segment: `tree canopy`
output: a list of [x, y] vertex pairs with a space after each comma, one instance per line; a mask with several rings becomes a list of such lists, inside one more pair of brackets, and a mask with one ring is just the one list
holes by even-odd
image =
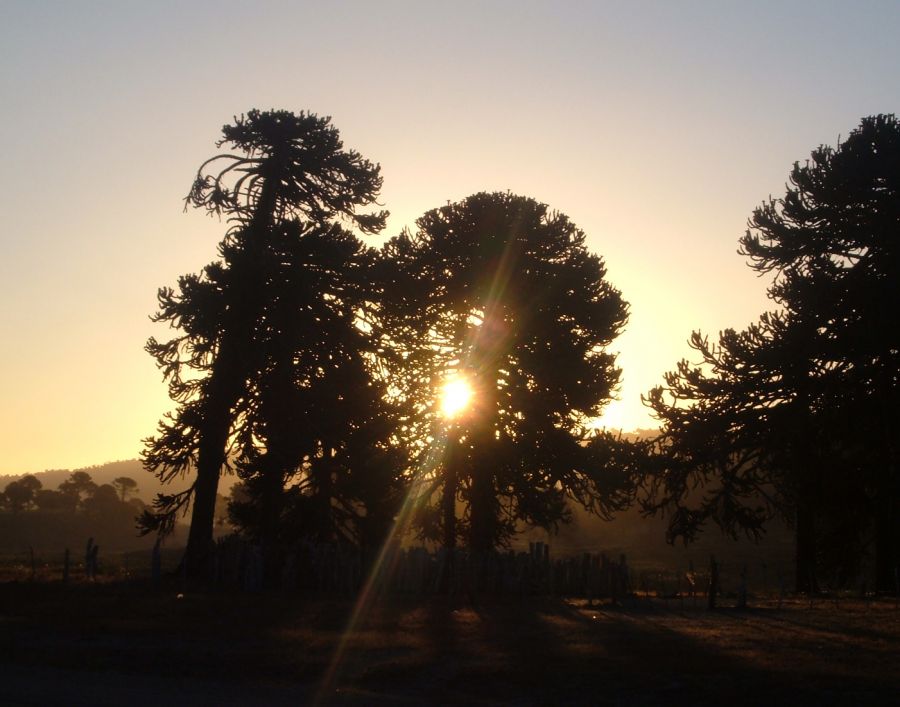
[[[272, 281], [272, 298], [266, 310], [267, 329], [260, 338], [260, 350], [265, 352], [265, 361], [248, 388], [249, 407], [238, 436], [238, 473], [245, 481], [246, 501], [233, 509], [233, 516], [247, 533], [269, 544], [290, 544], [302, 537], [374, 544], [390, 522], [400, 497], [407, 468], [401, 441], [395, 436], [397, 407], [387, 402], [384, 383], [375, 375], [379, 360], [376, 338], [372, 336], [371, 295], [368, 278], [373, 252], [337, 225], [321, 228], [311, 225], [275, 245], [280, 272]], [[286, 225], [287, 229], [302, 229], [299, 221]]]
[[215, 215], [225, 215], [239, 228], [259, 220], [278, 221], [297, 219], [311, 223], [326, 224], [336, 219], [346, 219], [365, 233], [376, 233], [383, 229], [388, 212], [359, 213], [357, 209], [375, 203], [382, 184], [379, 167], [360, 156], [355, 150], [345, 150], [338, 131], [327, 118], [304, 112], [297, 114], [282, 110], [262, 111], [253, 109], [222, 128], [223, 138], [215, 144], [238, 152], [214, 155], [201, 165], [185, 204], [204, 209]]
[[[585, 249], [585, 235], [563, 215], [530, 198], [504, 193], [482, 193], [428, 212], [417, 221], [417, 231], [394, 238], [384, 247], [382, 277], [386, 279], [384, 308], [403, 358], [400, 369], [421, 417], [430, 419], [431, 434], [446, 436], [447, 455], [432, 488], [442, 487], [443, 501], [434, 500], [435, 517], [430, 534], [442, 533], [446, 545], [456, 543], [455, 504], [461, 499], [466, 510], [459, 526], [472, 548], [484, 551], [508, 540], [519, 521], [550, 527], [567, 516], [566, 497], [590, 506], [611, 501], [611, 496], [600, 495], [582, 443], [588, 436], [588, 421], [602, 410], [620, 378], [614, 356], [607, 349], [627, 320], [627, 305], [607, 279], [602, 260]], [[473, 389], [471, 408], [451, 422], [442, 422], [438, 414], [440, 388], [451, 374], [463, 377]]]
[[[151, 338], [146, 347], [163, 371], [177, 409], [160, 423], [158, 435], [145, 441], [144, 465], [167, 480], [196, 468], [196, 480], [181, 494], [161, 495], [143, 521], [145, 529], [166, 532], [172, 529], [176, 513], [193, 503], [186, 561], [191, 572], [203, 570], [212, 534], [218, 478], [242, 424], [253, 405], [252, 382], [264, 378], [272, 357], [273, 332], [267, 317], [278, 304], [277, 289], [285, 270], [278, 258], [285, 250], [283, 239], [298, 238], [312, 228], [340, 235], [338, 220], [346, 219], [367, 233], [382, 228], [386, 212], [358, 213], [374, 202], [381, 184], [379, 168], [352, 151], [346, 151], [329, 119], [311, 114], [253, 110], [223, 128], [223, 139], [216, 145], [232, 149], [201, 164], [186, 203], [227, 217], [231, 225], [219, 249], [220, 258], [200, 274], [182, 277], [177, 291], [166, 287], [159, 291], [160, 310], [154, 318], [181, 330], [181, 334], [163, 344]], [[300, 248], [327, 240], [306, 240]]]
[[650, 509], [671, 511], [671, 535], [692, 538], [705, 520], [713, 520], [730, 532], [743, 529], [758, 533], [766, 517], [779, 510], [793, 516], [798, 538], [797, 588], [814, 589], [816, 570], [831, 565], [840, 576], [854, 573], [851, 563], [874, 535], [878, 583], [888, 587], [900, 546], [896, 449], [898, 388], [900, 381], [900, 330], [895, 312], [900, 274], [900, 126], [893, 115], [868, 117], [836, 148], [820, 146], [805, 164], [795, 163], [784, 198], [769, 200], [754, 211], [740, 249], [755, 270], [775, 276], [767, 293], [779, 308], [742, 332], [725, 330], [714, 344], [697, 331], [690, 342], [701, 358], [699, 366], [683, 361], [646, 400], [663, 423], [661, 466], [651, 480]]
[[35, 505], [42, 487], [42, 483], [34, 475], [27, 475], [19, 480], [10, 482], [0, 495], [0, 508], [5, 508], [15, 512], [19, 512], [27, 509]]

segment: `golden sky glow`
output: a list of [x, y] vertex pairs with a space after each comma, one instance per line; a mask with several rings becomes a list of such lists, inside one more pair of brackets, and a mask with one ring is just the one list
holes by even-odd
[[227, 225], [181, 207], [198, 165], [213, 154], [221, 126], [248, 108], [306, 110], [332, 116], [346, 145], [383, 166], [382, 202], [392, 214], [383, 237], [367, 239], [375, 247], [426, 211], [479, 191], [508, 190], [540, 200], [565, 213], [586, 232], [588, 247], [605, 258], [609, 279], [631, 305], [629, 327], [613, 345], [624, 373], [620, 392], [599, 424], [628, 429], [653, 425], [639, 398], [688, 352], [690, 331], [746, 326], [766, 308], [765, 286], [735, 253], [749, 214], [770, 195], [781, 195], [792, 162], [850, 132], [865, 114], [900, 111], [900, 4], [889, 2], [647, 2], [393, 2], [284, 3], [192, 2], [117, 3], [88, 0], [76, 3], [6, 2], [0, 12], [0, 150], [0, 250], [0, 474], [87, 465], [136, 456], [170, 404], [160, 374], [142, 347], [148, 336], [168, 337], [164, 327], [151, 324], [156, 290], [211, 262]]

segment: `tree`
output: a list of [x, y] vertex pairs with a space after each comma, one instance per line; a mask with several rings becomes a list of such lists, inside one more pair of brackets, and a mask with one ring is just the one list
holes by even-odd
[[[894, 311], [900, 285], [900, 125], [893, 115], [867, 117], [838, 148], [819, 147], [805, 164], [794, 164], [785, 197], [768, 201], [754, 211], [740, 249], [757, 271], [775, 275], [768, 296], [781, 308], [741, 334], [726, 330], [714, 348], [697, 332], [692, 342], [707, 366], [707, 374], [684, 363], [666, 379], [666, 388], [653, 391], [648, 400], [664, 423], [663, 439], [669, 459], [655, 488], [667, 491], [655, 499], [676, 508], [674, 531], [681, 520], [702, 521], [703, 516], [723, 520], [741, 490], [758, 496], [773, 488], [794, 512], [798, 541], [798, 589], [814, 589], [816, 567], [828, 553], [847, 575], [849, 548], [865, 546], [865, 534], [875, 535], [878, 587], [891, 588], [900, 549], [900, 522], [896, 502], [899, 492], [896, 449], [900, 376], [900, 324]], [[686, 478], [686, 472], [671, 473], [682, 464], [716, 485], [722, 509], [711, 514], [708, 500], [700, 517], [683, 511], [689, 486], [671, 481]], [[760, 513], [733, 516], [739, 527], [759, 527]], [[696, 461], [697, 450], [706, 450], [710, 461], [706, 467]], [[717, 434], [703, 435], [709, 425], [718, 426]], [[735, 484], [735, 479], [753, 479], [749, 485]]]
[[[563, 215], [532, 199], [505, 193], [482, 193], [428, 212], [418, 220], [416, 233], [405, 233], [385, 244], [380, 278], [385, 284], [384, 316], [391, 318], [390, 334], [402, 353], [402, 389], [426, 424], [419, 434], [446, 443], [446, 454], [423, 492], [433, 510], [425, 513], [426, 533], [443, 536], [444, 546], [453, 547], [461, 531], [474, 551], [485, 552], [510, 539], [519, 521], [550, 527], [567, 518], [567, 499], [595, 508], [613, 503], [613, 496], [599, 493], [604, 469], [593, 468], [585, 446], [590, 419], [598, 416], [620, 378], [614, 355], [605, 350], [626, 324], [628, 306], [607, 279], [603, 261], [585, 248], [585, 235]], [[474, 390], [471, 408], [450, 422], [439, 418], [439, 391], [450, 376], [463, 376]], [[464, 502], [465, 514], [458, 523], [455, 510], [458, 501]]]
[[814, 437], [813, 415], [822, 407], [798, 384], [809, 364], [809, 337], [782, 314], [768, 313], [744, 331], [725, 330], [714, 343], [697, 331], [693, 333], [689, 344], [700, 356], [699, 363], [680, 362], [676, 371], [665, 374], [665, 385], [652, 389], [645, 400], [662, 424], [656, 454], [648, 468], [646, 511], [669, 513], [669, 540], [693, 541], [707, 522], [713, 522], [732, 538], [743, 532], [758, 540], [766, 523], [778, 514], [794, 521], [797, 534], [797, 590], [808, 591], [815, 586], [815, 535], [812, 531], [812, 516], [821, 485], [818, 473], [822, 470], [819, 440]]
[[93, 494], [98, 486], [94, 483], [90, 474], [84, 471], [74, 471], [70, 476], [70, 478], [60, 484], [58, 490], [70, 498], [72, 503], [77, 507], [83, 506], [84, 500]]
[[96, 488], [93, 494], [84, 501], [84, 508], [86, 512], [101, 516], [106, 514], [120, 512], [126, 509], [131, 513], [131, 506], [127, 505], [120, 498], [119, 492], [112, 484], [102, 484]]
[[132, 477], [118, 477], [113, 480], [112, 485], [116, 490], [119, 495], [120, 500], [124, 503], [129, 494], [135, 493], [139, 490], [137, 482]]
[[[863, 482], [874, 501], [874, 525], [878, 587], [892, 589], [900, 562], [900, 512], [897, 507], [900, 487], [896, 442], [900, 428], [900, 323], [895, 312], [900, 293], [900, 123], [894, 115], [867, 116], [837, 149], [822, 145], [805, 165], [794, 164], [786, 197], [768, 202], [754, 212], [748, 232], [740, 243], [756, 271], [776, 274], [769, 296], [819, 332], [819, 359], [840, 372], [843, 395], [837, 400], [841, 421], [864, 420], [864, 428], [877, 431], [866, 446]], [[858, 448], [854, 437], [842, 433], [846, 448]]]
[[337, 219], [346, 219], [365, 233], [375, 233], [383, 227], [387, 212], [360, 214], [357, 210], [374, 202], [381, 185], [380, 169], [353, 151], [345, 151], [331, 120], [306, 113], [253, 110], [224, 127], [219, 147], [227, 144], [234, 152], [214, 156], [201, 165], [186, 203], [226, 217], [232, 224], [220, 248], [221, 260], [208, 266], [201, 275], [181, 278], [177, 291], [166, 287], [159, 291], [160, 310], [154, 318], [182, 330], [182, 334], [163, 344], [151, 338], [146, 346], [168, 379], [170, 396], [179, 406], [160, 423], [158, 435], [145, 441], [144, 465], [166, 482], [196, 467], [196, 481], [184, 493], [158, 496], [154, 513], [144, 514], [144, 530], [171, 531], [177, 513], [193, 502], [186, 560], [190, 573], [203, 572], [212, 536], [218, 479], [247, 408], [248, 381], [265, 366], [265, 356], [257, 344], [265, 325], [264, 312], [270, 298], [272, 240], [285, 236], [284, 223], [290, 220], [308, 220], [323, 226]]
[[43, 511], [54, 512], [74, 512], [76, 504], [71, 497], [59, 491], [55, 491], [47, 489], [40, 489], [35, 496], [35, 504], [37, 508]]
[[[335, 225], [324, 228], [310, 225], [294, 236], [280, 240], [276, 246], [280, 271], [272, 287], [272, 304], [267, 309], [265, 338], [259, 346], [267, 354], [260, 376], [254, 378], [248, 388], [249, 407], [240, 436], [238, 472], [245, 483], [246, 501], [231, 508], [239, 526], [267, 549], [287, 545], [302, 537], [328, 541], [337, 539], [371, 545], [376, 515], [391, 518], [403, 485], [403, 443], [395, 436], [397, 409], [385, 400], [385, 386], [374, 374], [379, 361], [368, 276], [372, 253], [352, 234]], [[301, 229], [300, 223], [286, 224], [287, 228]]]
[[34, 475], [27, 475], [20, 479], [9, 483], [4, 490], [0, 503], [13, 512], [18, 512], [29, 509], [34, 505], [36, 498], [42, 487], [41, 483]]

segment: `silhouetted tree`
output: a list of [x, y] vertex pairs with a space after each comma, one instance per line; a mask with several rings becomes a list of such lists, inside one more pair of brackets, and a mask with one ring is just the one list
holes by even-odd
[[258, 377], [253, 378], [247, 392], [251, 402], [239, 440], [238, 474], [245, 480], [246, 501], [231, 509], [242, 530], [262, 541], [264, 548], [281, 546], [300, 537], [372, 543], [368, 530], [379, 513], [391, 520], [404, 480], [403, 447], [395, 433], [397, 410], [385, 400], [385, 385], [373, 375], [379, 360], [370, 302], [368, 263], [373, 255], [350, 233], [335, 225], [321, 228], [293, 222], [285, 227], [303, 231], [280, 240], [276, 246], [281, 272], [273, 279], [271, 304], [266, 309], [266, 329], [259, 342], [267, 357]]
[[247, 410], [249, 381], [266, 365], [266, 353], [257, 345], [265, 330], [264, 312], [271, 299], [272, 242], [289, 234], [284, 228], [286, 221], [309, 221], [323, 227], [336, 219], [346, 219], [367, 234], [382, 229], [387, 212], [360, 214], [356, 209], [374, 203], [381, 185], [380, 169], [353, 151], [345, 151], [331, 120], [311, 114], [253, 110], [223, 128], [223, 138], [217, 146], [228, 145], [234, 152], [215, 156], [202, 164], [186, 203], [226, 217], [232, 225], [220, 248], [222, 260], [207, 267], [202, 275], [180, 278], [178, 292], [164, 287], [159, 293], [160, 310], [154, 318], [181, 329], [181, 335], [163, 344], [151, 338], [147, 346], [168, 379], [170, 396], [179, 404], [177, 410], [160, 423], [158, 436], [146, 440], [144, 465], [166, 482], [196, 466], [196, 481], [184, 493], [158, 496], [154, 514], [145, 514], [142, 525], [148, 530], [171, 531], [176, 513], [194, 499], [186, 559], [190, 573], [202, 571], [211, 541], [218, 477]]
[[650, 497], [645, 503], [646, 510], [669, 513], [669, 540], [693, 541], [709, 520], [733, 538], [743, 531], [757, 539], [763, 531], [765, 522], [778, 514], [794, 517], [798, 540], [797, 588], [806, 591], [814, 585], [815, 541], [809, 510], [817, 501], [821, 467], [812, 415], [821, 405], [798, 387], [809, 367], [809, 337], [782, 314], [764, 314], [758, 323], [743, 331], [725, 330], [713, 344], [698, 331], [691, 336], [690, 346], [700, 354], [700, 363], [680, 362], [676, 371], [665, 374], [665, 385], [651, 390], [646, 399], [663, 426], [647, 481]]
[[[818, 330], [822, 345], [816, 357], [841, 373], [840, 408], [846, 410], [840, 420], [866, 420], [864, 427], [871, 430], [865, 465], [868, 472], [861, 481], [869, 487], [875, 503], [875, 534], [878, 587], [894, 588], [894, 573], [900, 565], [900, 479], [896, 449], [900, 430], [900, 321], [895, 310], [900, 297], [900, 124], [894, 114], [867, 117], [837, 149], [824, 146], [813, 152], [807, 165], [794, 165], [786, 198], [765, 204], [754, 212], [750, 230], [741, 241], [742, 250], [757, 271], [776, 274], [769, 296]], [[859, 448], [851, 436], [843, 434], [847, 448]]]
[[0, 506], [4, 507], [13, 512], [19, 512], [31, 508], [35, 503], [37, 495], [42, 488], [42, 484], [34, 475], [26, 475], [20, 480], [9, 482], [0, 497]]
[[116, 477], [112, 482], [112, 486], [116, 489], [122, 502], [126, 501], [128, 495], [138, 491], [138, 484], [132, 477]]
[[40, 489], [35, 496], [35, 504], [37, 508], [43, 511], [54, 512], [74, 512], [76, 504], [72, 497], [61, 492], [47, 489]]
[[[740, 249], [758, 272], [775, 274], [768, 296], [783, 309], [743, 332], [725, 331], [713, 347], [697, 332], [691, 343], [703, 356], [704, 368], [683, 363], [666, 378], [666, 388], [652, 391], [648, 400], [664, 424], [662, 442], [668, 459], [654, 481], [654, 506], [673, 509], [672, 532], [688, 536], [708, 517], [728, 527], [758, 529], [766, 512], [739, 504], [741, 498], [765, 499], [767, 490], [777, 494], [772, 505], [786, 504], [795, 517], [798, 549], [797, 588], [814, 590], [816, 565], [824, 559], [847, 569], [849, 548], [861, 548], [868, 525], [875, 534], [878, 587], [891, 588], [900, 548], [900, 520], [896, 500], [900, 495], [896, 449], [900, 376], [900, 322], [895, 313], [900, 277], [900, 127], [893, 115], [868, 117], [836, 148], [820, 146], [805, 164], [794, 164], [785, 198], [770, 200], [754, 211]], [[691, 511], [687, 506], [692, 482], [713, 487]]]
[[74, 471], [69, 478], [58, 486], [59, 491], [67, 495], [77, 507], [81, 507], [85, 499], [92, 495], [96, 491], [97, 487], [90, 474], [84, 471]]
[[114, 512], [125, 509], [132, 509], [125, 502], [120, 499], [119, 493], [113, 485], [107, 484], [102, 484], [96, 488], [93, 494], [82, 503], [86, 512], [98, 515], [102, 515], [109, 512]]
[[[519, 521], [550, 527], [567, 518], [567, 498], [594, 510], [617, 504], [614, 495], [601, 494], [604, 470], [593, 466], [585, 445], [590, 419], [599, 415], [620, 378], [614, 355], [606, 350], [627, 320], [627, 305], [607, 279], [602, 260], [585, 249], [585, 235], [564, 216], [529, 198], [501, 193], [481, 193], [427, 213], [418, 220], [416, 233], [405, 233], [385, 244], [381, 278], [386, 284], [384, 306], [396, 344], [401, 349], [406, 392], [436, 439], [446, 438], [447, 454], [427, 492], [442, 519], [429, 525], [431, 535], [442, 533], [445, 546], [454, 546], [457, 534], [456, 501], [463, 501], [466, 509], [459, 528], [475, 551], [487, 551], [509, 539]], [[470, 409], [450, 423], [437, 419], [438, 391], [451, 372], [464, 376], [475, 391]]]

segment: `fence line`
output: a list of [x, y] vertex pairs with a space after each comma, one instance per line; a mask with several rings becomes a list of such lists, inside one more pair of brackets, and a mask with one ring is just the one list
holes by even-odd
[[[632, 566], [623, 554], [613, 558], [601, 552], [551, 558], [550, 545], [542, 542], [529, 543], [528, 550], [476, 554], [463, 549], [431, 551], [424, 547], [390, 546], [376, 558], [349, 544], [304, 542], [273, 553], [237, 535], [228, 535], [213, 543], [209, 584], [212, 588], [256, 592], [265, 588], [312, 596], [352, 597], [371, 579], [373, 591], [392, 596], [412, 596], [486, 594], [501, 596], [550, 596], [617, 601], [637, 595], [677, 601], [681, 607], [703, 605], [708, 601], [712, 566], [696, 569], [693, 565], [677, 570]], [[41, 580], [93, 580], [98, 574], [111, 578], [151, 577], [155, 584], [162, 580], [162, 553], [157, 543], [145, 564], [138, 552], [129, 553], [131, 568], [116, 569], [101, 558], [98, 571], [97, 546], [88, 543], [84, 564], [70, 562], [70, 551], [60, 552], [61, 567], [44, 562], [30, 548], [18, 559], [7, 557], [6, 570], [16, 580], [34, 580], [39, 567]], [[781, 602], [788, 597], [791, 575], [765, 563], [717, 562], [717, 594], [728, 605], [746, 606], [748, 602], [763, 597]], [[851, 597], [866, 598], [871, 594], [862, 580], [855, 590], [829, 591], [826, 586], [818, 596], [828, 598]], [[171, 561], [177, 551], [167, 549]]]
[[430, 551], [423, 547], [389, 547], [375, 559], [354, 547], [332, 543], [301, 542], [284, 552], [268, 553], [260, 546], [230, 535], [215, 542], [210, 580], [214, 587], [256, 591], [266, 586], [306, 594], [336, 596], [350, 596], [361, 590], [371, 572], [373, 590], [394, 595], [423, 596], [444, 592], [457, 595], [475, 592], [502, 595], [544, 595], [620, 599], [633, 591], [633, 577], [624, 555], [614, 560], [601, 553], [550, 560], [550, 546], [542, 542], [530, 543], [528, 551], [514, 552], [473, 553], [463, 549]]

